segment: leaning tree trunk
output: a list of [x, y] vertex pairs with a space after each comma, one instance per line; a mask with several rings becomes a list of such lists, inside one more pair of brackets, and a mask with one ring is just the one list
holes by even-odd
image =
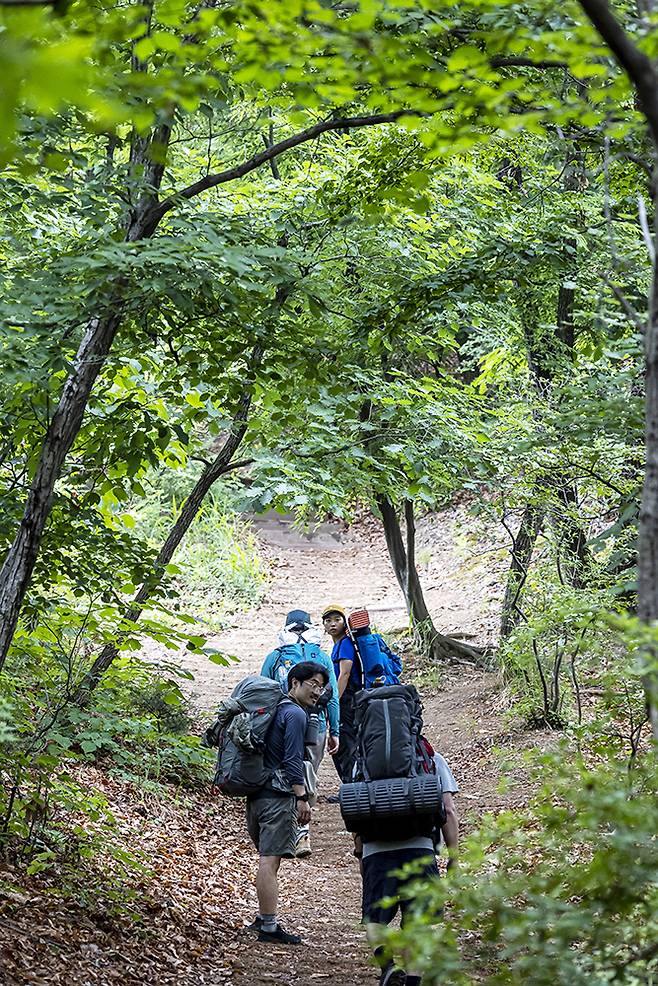
[[112, 314], [91, 318], [73, 363], [72, 371], [66, 381], [59, 404], [51, 420], [43, 445], [38, 467], [31, 485], [20, 526], [0, 571], [0, 670], [3, 665], [16, 628], [21, 608], [37, 558], [45, 525], [51, 509], [55, 486], [67, 454], [80, 429], [91, 390], [111, 346], [121, 320], [121, 310], [118, 306]]
[[543, 524], [544, 512], [534, 504], [526, 504], [517, 535], [513, 540], [510, 565], [502, 608], [501, 623], [501, 638], [506, 638], [516, 627], [523, 616], [519, 601], [526, 579], [535, 544]]
[[73, 697], [75, 704], [84, 705], [103, 676], [118, 655], [122, 643], [131, 632], [132, 626], [139, 618], [147, 602], [161, 582], [167, 566], [201, 508], [204, 498], [212, 486], [221, 476], [243, 464], [232, 461], [246, 431], [248, 413], [251, 401], [251, 393], [244, 396], [240, 409], [235, 417], [231, 431], [214, 461], [207, 465], [198, 481], [186, 499], [177, 520], [156, 557], [152, 574], [145, 580], [125, 615], [116, 638], [112, 643], [106, 644], [89, 669]]
[[404, 505], [406, 544], [406, 580], [406, 589], [405, 596], [410, 617], [413, 624], [423, 625], [433, 624], [425, 600], [416, 565], [415, 536], [416, 532], [413, 501], [405, 498]]
[[417, 632], [434, 660], [453, 660], [466, 659], [470, 661], [478, 661], [482, 656], [482, 650], [463, 643], [436, 630], [424, 598], [422, 587], [415, 563], [415, 526], [412, 500], [405, 500], [405, 508], [407, 544], [406, 549], [396, 509], [388, 497], [381, 495], [376, 499], [382, 518], [385, 536], [390, 559], [398, 582], [403, 593], [412, 628]]

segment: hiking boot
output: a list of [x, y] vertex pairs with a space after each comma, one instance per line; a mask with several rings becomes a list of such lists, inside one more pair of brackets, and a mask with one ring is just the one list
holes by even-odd
[[379, 982], [379, 986], [404, 986], [406, 979], [406, 972], [393, 964], [394, 963], [390, 962], [382, 971]]
[[331, 795], [326, 797], [326, 802], [332, 804], [338, 804], [340, 803], [340, 799], [338, 795]]
[[259, 916], [257, 916], [252, 923], [246, 926], [246, 930], [255, 931], [260, 931], [262, 927], [263, 919]]
[[308, 834], [304, 834], [297, 843], [295, 852], [296, 858], [308, 858], [312, 853], [310, 843], [310, 839]]
[[261, 928], [258, 933], [258, 941], [278, 944], [297, 945], [303, 943], [300, 936], [289, 933], [284, 930], [280, 924], [277, 924], [275, 932], [270, 932], [266, 931]]

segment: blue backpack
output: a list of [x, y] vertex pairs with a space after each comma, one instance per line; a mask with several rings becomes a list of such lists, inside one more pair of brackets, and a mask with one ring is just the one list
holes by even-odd
[[400, 675], [402, 671], [402, 663], [400, 657], [392, 651], [380, 634], [374, 633], [360, 633], [353, 636], [353, 642], [358, 655], [361, 666], [362, 687], [367, 690], [376, 686], [387, 685], [398, 685]]
[[318, 659], [321, 650], [319, 645], [301, 640], [299, 642], [282, 645], [276, 651], [277, 656], [270, 673], [271, 677], [279, 683], [283, 693], [288, 694], [288, 673], [293, 666], [302, 661], [315, 661], [321, 663]]

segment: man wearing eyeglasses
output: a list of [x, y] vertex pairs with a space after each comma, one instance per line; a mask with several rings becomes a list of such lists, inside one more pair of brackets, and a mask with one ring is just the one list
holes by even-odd
[[307, 711], [315, 705], [330, 676], [322, 665], [309, 661], [303, 661], [292, 667], [288, 675], [288, 694], [278, 707], [266, 737], [264, 764], [272, 773], [270, 782], [247, 800], [247, 825], [249, 833], [259, 853], [259, 866], [256, 879], [259, 913], [250, 928], [258, 931], [258, 941], [292, 945], [301, 943], [300, 936], [286, 932], [277, 920], [278, 890], [278, 872], [282, 858], [295, 858], [297, 826], [307, 824], [312, 816], [304, 780], [303, 759], [308, 720]]

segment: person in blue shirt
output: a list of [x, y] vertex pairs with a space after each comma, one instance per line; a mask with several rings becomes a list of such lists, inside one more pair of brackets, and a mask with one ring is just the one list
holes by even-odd
[[[279, 681], [285, 694], [288, 689], [288, 675], [291, 668], [301, 661], [312, 661], [324, 667], [328, 677], [328, 685], [313, 713], [317, 728], [317, 735], [307, 740], [304, 756], [311, 766], [313, 774], [316, 779], [325, 749], [334, 756], [339, 750], [339, 736], [340, 732], [338, 686], [332, 661], [320, 648], [321, 630], [313, 626], [309, 613], [303, 610], [293, 610], [287, 614], [283, 629], [278, 633], [277, 648], [268, 654], [261, 669], [261, 675]], [[311, 854], [309, 824], [299, 827], [296, 856], [303, 858]]]
[[334, 764], [341, 781], [347, 782], [351, 780], [356, 752], [356, 732], [354, 720], [355, 706], [354, 700], [356, 694], [363, 686], [360, 662], [353, 643], [347, 632], [347, 616], [343, 606], [331, 604], [324, 608], [322, 615], [324, 628], [333, 641], [331, 658], [337, 682], [340, 707], [340, 717], [341, 739], [339, 750], [332, 755]]

